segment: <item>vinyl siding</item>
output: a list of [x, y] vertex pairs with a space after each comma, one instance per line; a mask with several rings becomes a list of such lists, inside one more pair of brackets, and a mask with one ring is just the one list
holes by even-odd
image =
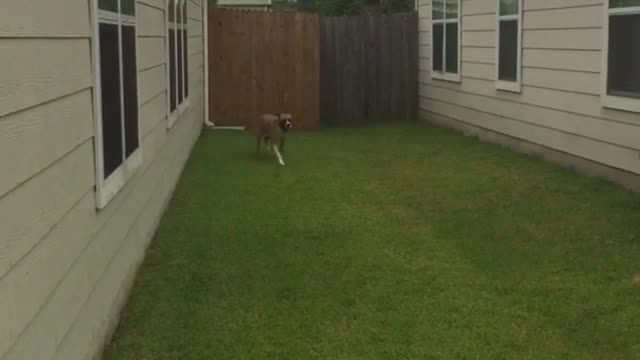
[[462, 4], [461, 81], [457, 83], [431, 79], [430, 69], [430, 0], [421, 0], [419, 9], [421, 38], [419, 89], [421, 115], [426, 118], [436, 118], [439, 123], [448, 123], [453, 127], [459, 127], [458, 122], [502, 134], [628, 172], [640, 174], [640, 114], [603, 108], [601, 104], [601, 76], [604, 0], [524, 0], [523, 24], [522, 93], [513, 93], [495, 90], [496, 22], [497, 0], [464, 0]]
[[[11, 56], [11, 65], [0, 68], [0, 158], [4, 170], [0, 179], [0, 334], [0, 359], [90, 359], [99, 354], [109, 333], [113, 328], [132, 281], [202, 126], [204, 107], [203, 98], [204, 74], [201, 30], [190, 36], [190, 45], [196, 49], [190, 54], [190, 106], [169, 130], [167, 117], [165, 25], [164, 0], [138, 0], [138, 57], [141, 143], [143, 163], [133, 177], [103, 210], [96, 210], [95, 185], [94, 122], [93, 116], [90, 0], [66, 0], [47, 5], [35, 0], [8, 0], [0, 14], [0, 51]], [[190, 11], [196, 20], [190, 20], [190, 28], [202, 27], [200, 0], [190, 0]]]

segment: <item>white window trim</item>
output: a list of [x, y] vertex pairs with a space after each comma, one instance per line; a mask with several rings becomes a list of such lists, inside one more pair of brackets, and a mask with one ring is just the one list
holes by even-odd
[[[142, 144], [140, 134], [140, 122], [138, 118], [138, 148], [128, 157], [122, 163], [108, 178], [104, 179], [104, 162], [102, 124], [101, 79], [100, 49], [99, 42], [99, 23], [107, 23], [116, 24], [120, 21], [126, 24], [137, 25], [135, 16], [122, 15], [111, 12], [99, 10], [98, 5], [98, 0], [92, 0], [92, 11], [93, 31], [91, 39], [92, 47], [94, 122], [94, 147], [96, 183], [96, 207], [103, 210], [115, 196], [133, 176], [142, 163]], [[139, 61], [138, 30], [136, 25], [136, 70], [139, 68], [137, 62]], [[138, 109], [140, 105], [139, 77], [136, 76]], [[122, 47], [122, 39], [119, 31], [118, 40], [120, 50]], [[121, 81], [120, 88], [120, 96], [123, 97], [123, 85]], [[126, 143], [123, 138], [123, 155], [124, 157]], [[124, 129], [124, 116], [121, 116], [122, 128]], [[122, 69], [122, 55], [120, 55], [120, 69]], [[121, 99], [122, 106], [121, 114], [124, 110], [124, 104]]]
[[[496, 13], [497, 17], [496, 27], [495, 50], [496, 48], [495, 59], [496, 64], [495, 69], [495, 83], [496, 89], [510, 92], [521, 93], [522, 89], [522, 26], [523, 0], [518, 0], [518, 13], [514, 15], [500, 15], [500, 0], [496, 0], [497, 4], [497, 9]], [[501, 20], [518, 20], [517, 49], [517, 62], [516, 64], [517, 68], [516, 81], [508, 81], [499, 79], [500, 51], [500, 24]]]
[[[446, 19], [446, 1], [443, 10], [443, 19], [434, 19], [431, 14], [431, 26], [430, 30], [431, 34], [431, 44], [432, 52], [430, 58], [430, 71], [432, 79], [461, 83], [461, 69], [462, 47], [461, 41], [462, 27], [462, 0], [457, 0], [458, 4], [458, 8], [457, 19]], [[457, 73], [450, 73], [446, 72], [446, 24], [457, 22], [458, 24], [458, 58]], [[443, 42], [444, 46], [443, 53], [443, 72], [436, 72], [433, 68], [433, 52], [434, 36], [433, 25], [436, 24], [443, 24]], [[430, 7], [433, 15], [433, 0]]]
[[608, 94], [608, 73], [609, 37], [609, 15], [619, 15], [640, 14], [640, 7], [613, 8], [609, 9], [609, 1], [607, 0], [604, 5], [604, 15], [603, 30], [604, 30], [602, 38], [603, 44], [603, 53], [601, 73], [601, 102], [603, 107], [619, 110], [640, 113], [640, 99], [617, 96]]
[[[166, 38], [166, 57], [167, 61], [166, 66], [167, 91], [166, 89], [167, 99], [167, 110], [168, 128], [172, 128], [185, 111], [190, 107], [190, 98], [186, 96], [186, 88], [183, 80], [183, 86], [182, 90], [184, 98], [182, 104], [176, 104], [176, 108], [172, 113], [171, 108], [171, 88], [170, 77], [171, 77], [169, 60], [170, 56], [170, 45], [168, 29], [173, 29], [176, 27], [169, 20], [168, 4], [171, 0], [165, 0], [167, 4], [165, 7], [167, 9], [165, 17], [165, 23], [167, 31]], [[176, 0], [174, 3], [174, 17], [177, 17], [177, 7], [185, 3], [188, 9], [188, 0]], [[189, 19], [187, 15], [187, 23], [178, 25], [187, 31], [187, 43], [189, 39], [188, 33]], [[177, 48], [177, 32], [174, 30], [174, 36], [176, 38], [174, 42]], [[185, 78], [189, 76], [189, 69], [185, 68]], [[179, 56], [183, 57], [183, 65], [186, 63], [184, 57], [184, 50]], [[174, 56], [178, 56], [177, 51], [176, 51]], [[176, 78], [176, 85], [178, 82]]]

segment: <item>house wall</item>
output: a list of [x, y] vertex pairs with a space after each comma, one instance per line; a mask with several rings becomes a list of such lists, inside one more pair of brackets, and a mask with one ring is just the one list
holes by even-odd
[[143, 163], [134, 176], [104, 209], [96, 210], [95, 185], [93, 87], [91, 0], [3, 0], [0, 16], [0, 52], [3, 64], [0, 68], [0, 278], [0, 359], [61, 359], [65, 360], [88, 359], [98, 356], [106, 339], [117, 322], [117, 317], [138, 267], [200, 130], [203, 119], [203, 52], [201, 0], [189, 0], [190, 60], [190, 106], [172, 128], [168, 129], [165, 59], [165, 21], [164, 0], [139, 0], [137, 4], [140, 126]]
[[[522, 93], [513, 93], [495, 90], [496, 25], [497, 0], [463, 0], [461, 26], [461, 83], [456, 83], [432, 79], [430, 72], [431, 42], [431, 0], [419, 0], [420, 62], [419, 80], [420, 112], [422, 117], [478, 134], [494, 141], [508, 144], [529, 152], [556, 154], [548, 158], [563, 157], [562, 161], [632, 187], [640, 188], [638, 178], [632, 175], [640, 175], [640, 114], [603, 108], [601, 104], [601, 73], [603, 28], [605, 0], [523, 0], [523, 14]], [[568, 162], [567, 155], [575, 158]]]

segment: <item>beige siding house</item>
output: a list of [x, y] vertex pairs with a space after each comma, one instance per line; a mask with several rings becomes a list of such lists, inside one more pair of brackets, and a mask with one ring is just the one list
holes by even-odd
[[549, 159], [640, 189], [640, 70], [640, 44], [635, 36], [640, 30], [640, 0], [418, 0], [420, 42], [419, 92], [421, 117], [528, 152], [540, 154]]
[[114, 325], [138, 267], [202, 126], [204, 114], [203, 3], [199, 0], [174, 1], [156, 0], [3, 0], [0, 9], [0, 164], [0, 353], [1, 360], [89, 359], [99, 354]]

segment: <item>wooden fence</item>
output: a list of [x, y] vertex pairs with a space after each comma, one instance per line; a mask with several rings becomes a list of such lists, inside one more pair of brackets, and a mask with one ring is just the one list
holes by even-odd
[[288, 12], [259, 12], [224, 10], [212, 10], [209, 14], [210, 119], [218, 125], [249, 126], [260, 113], [291, 112], [294, 118], [296, 129], [314, 129], [320, 127], [319, 90], [319, 15]]
[[345, 17], [325, 17], [321, 19], [320, 33], [321, 65], [320, 95], [321, 118], [327, 123], [348, 123], [379, 120], [415, 120], [418, 105], [418, 19], [415, 13], [389, 15]]
[[260, 113], [291, 112], [297, 129], [317, 129], [323, 123], [348, 123], [381, 120], [400, 120], [415, 119], [418, 105], [418, 22], [416, 13], [377, 16], [327, 17], [320, 19], [319, 15], [290, 12], [259, 12], [224, 10], [212, 10], [209, 14], [209, 52], [210, 119], [218, 125], [250, 126]]

